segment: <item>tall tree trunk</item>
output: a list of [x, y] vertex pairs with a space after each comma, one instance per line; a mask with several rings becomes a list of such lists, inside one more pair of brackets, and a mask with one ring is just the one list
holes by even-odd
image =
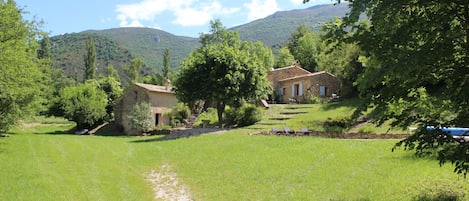
[[217, 108], [218, 120], [218, 124], [219, 128], [223, 128], [223, 115], [225, 107], [225, 103], [223, 102], [217, 102]]

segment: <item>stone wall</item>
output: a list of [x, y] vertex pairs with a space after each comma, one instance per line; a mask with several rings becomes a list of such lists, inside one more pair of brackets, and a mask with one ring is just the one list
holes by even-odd
[[[115, 107], [115, 120], [118, 125], [122, 127], [124, 132], [128, 135], [138, 135], [137, 131], [131, 129], [130, 123], [130, 119], [128, 117], [131, 113], [134, 106], [135, 105], [142, 102], [146, 102], [150, 103], [152, 120], [156, 126], [168, 125], [170, 123], [166, 113], [172, 110], [173, 106], [177, 104], [177, 100], [174, 93], [151, 91], [136, 85], [132, 85], [125, 90], [122, 97], [118, 102]], [[157, 120], [156, 118], [160, 118]]]
[[[280, 88], [284, 88], [284, 94], [282, 98], [283, 102], [288, 102], [291, 97], [301, 102], [304, 101], [305, 95], [309, 93], [314, 96], [320, 97], [320, 90], [321, 86], [325, 87], [325, 97], [331, 97], [333, 93], [340, 94], [340, 86], [341, 88], [340, 80], [336, 77], [326, 72], [319, 72], [321, 73], [316, 73], [306, 76], [299, 77], [297, 78], [284, 80], [279, 82], [277, 90]], [[295, 97], [292, 97], [292, 86], [301, 84], [301, 90], [302, 90], [301, 94], [295, 93]]]
[[286, 67], [272, 70], [267, 73], [267, 76], [270, 83], [274, 90], [277, 90], [278, 88], [278, 81], [281, 80], [288, 78], [304, 75], [310, 74], [310, 72], [306, 70], [296, 66], [292, 66], [290, 67]]

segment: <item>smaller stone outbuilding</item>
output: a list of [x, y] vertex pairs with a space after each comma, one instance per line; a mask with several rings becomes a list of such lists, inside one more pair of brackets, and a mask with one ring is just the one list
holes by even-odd
[[272, 100], [276, 100], [280, 102], [287, 103], [293, 101], [303, 102], [309, 96], [314, 96], [324, 98], [331, 97], [335, 94], [339, 94], [341, 83], [339, 78], [325, 71], [316, 72], [312, 73], [302, 68], [297, 61], [291, 66], [275, 69], [268, 72], [268, 79], [272, 87], [275, 91], [271, 98]]
[[131, 113], [134, 106], [139, 103], [144, 102], [150, 103], [151, 111], [151, 115], [155, 126], [169, 125], [169, 119], [166, 115], [166, 113], [171, 111], [172, 109], [178, 102], [174, 92], [172, 90], [169, 80], [168, 80], [165, 86], [152, 85], [148, 84], [136, 83], [132, 85], [125, 89], [122, 97], [120, 98], [115, 107], [115, 116], [116, 124], [122, 127], [125, 134], [130, 135], [138, 135], [137, 131], [133, 130], [130, 125], [130, 120], [128, 117]]

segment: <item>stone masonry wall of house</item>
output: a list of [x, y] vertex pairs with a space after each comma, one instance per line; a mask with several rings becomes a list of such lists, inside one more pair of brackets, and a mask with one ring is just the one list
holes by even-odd
[[[283, 88], [284, 95], [281, 97], [282, 101], [287, 103], [289, 102], [289, 98], [293, 98], [301, 102], [305, 101], [304, 100], [305, 94], [309, 92], [314, 96], [320, 96], [320, 87], [323, 86], [325, 87], [326, 91], [325, 97], [330, 97], [333, 93], [340, 94], [340, 81], [338, 78], [327, 73], [322, 73], [311, 76], [300, 77], [296, 79], [290, 79], [283, 81], [279, 82], [277, 89]], [[301, 82], [302, 88], [301, 96], [295, 92], [295, 96], [292, 97], [292, 85], [300, 85]]]
[[135, 105], [142, 102], [147, 102], [149, 101], [149, 97], [145, 89], [141, 88], [137, 86], [133, 85], [128, 88], [124, 91], [124, 93], [116, 106], [115, 112], [116, 114], [116, 123], [122, 126], [124, 130], [124, 132], [128, 135], [136, 135], [137, 133], [130, 128], [130, 121], [128, 117], [131, 113], [134, 106]]
[[[153, 91], [149, 92], [150, 96], [151, 111], [153, 122], [157, 123], [159, 124], [154, 126], [158, 126], [169, 125], [170, 121], [166, 114], [172, 110], [172, 109], [177, 103], [178, 102], [176, 97], [174, 94], [168, 93], [154, 92]], [[157, 116], [157, 114], [161, 117], [158, 121], [156, 120]]]
[[150, 106], [152, 121], [156, 126], [168, 125], [170, 123], [168, 118], [166, 114], [177, 104], [177, 100], [175, 94], [170, 92], [165, 92], [151, 91], [136, 85], [132, 85], [124, 91], [123, 95], [116, 105], [115, 109], [115, 113], [116, 123], [122, 127], [124, 132], [128, 135], [135, 135], [140, 134], [131, 129], [129, 116], [132, 112], [134, 105], [142, 102], [146, 102], [150, 103]]
[[286, 78], [309, 74], [309, 72], [299, 67], [295, 66], [290, 66], [292, 67], [288, 67], [277, 69], [272, 70], [267, 73], [268, 79], [273, 89], [278, 89], [278, 80], [286, 79]]

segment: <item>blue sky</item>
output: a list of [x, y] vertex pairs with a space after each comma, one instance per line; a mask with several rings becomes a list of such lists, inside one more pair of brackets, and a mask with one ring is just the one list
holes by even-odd
[[44, 24], [42, 30], [49, 32], [51, 36], [68, 33], [79, 32], [92, 29], [98, 30], [122, 27], [147, 27], [160, 29], [176, 35], [194, 37], [198, 37], [200, 33], [209, 31], [208, 30], [210, 20], [220, 19], [224, 26], [228, 28], [239, 25], [258, 19], [263, 18], [277, 11], [281, 11], [305, 8], [320, 4], [330, 4], [335, 1], [329, 0], [310, 0], [308, 4], [303, 4], [301, 0], [16, 0], [17, 6], [30, 13], [24, 16], [28, 19], [44, 20]]

